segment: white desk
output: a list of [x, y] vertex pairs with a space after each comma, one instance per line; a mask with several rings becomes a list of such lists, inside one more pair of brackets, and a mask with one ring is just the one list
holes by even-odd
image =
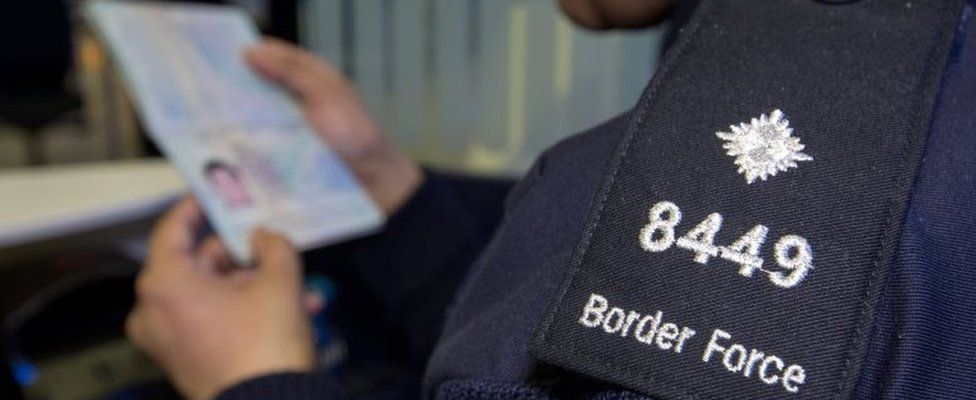
[[148, 217], [160, 212], [185, 191], [185, 187], [176, 171], [166, 161], [156, 160], [135, 160], [23, 169], [0, 170], [0, 248], [29, 244]]

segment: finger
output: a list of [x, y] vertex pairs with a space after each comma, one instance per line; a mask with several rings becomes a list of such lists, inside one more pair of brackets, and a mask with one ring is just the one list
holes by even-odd
[[197, 201], [191, 196], [187, 196], [170, 209], [157, 223], [152, 236], [152, 244], [154, 248], [160, 246], [168, 250], [177, 250], [187, 252], [193, 247], [195, 234], [203, 222], [203, 214]]
[[287, 238], [279, 234], [273, 233], [262, 228], [258, 228], [251, 237], [251, 247], [254, 253], [258, 274], [286, 278], [295, 278], [300, 277], [299, 271], [300, 269], [297, 252]]
[[125, 328], [126, 336], [132, 345], [143, 352], [152, 359], [161, 365], [165, 364], [164, 354], [160, 351], [161, 347], [158, 336], [154, 336], [154, 332], [148, 322], [148, 318], [144, 306], [137, 302], [135, 306], [128, 316], [125, 322]]
[[315, 56], [293, 45], [277, 39], [267, 39], [248, 49], [245, 54], [246, 61], [261, 75], [268, 79], [284, 86], [307, 103], [313, 103], [328, 98], [329, 94], [337, 92], [334, 88], [340, 85], [345, 85], [345, 78], [336, 70]]
[[145, 351], [147, 346], [146, 330], [143, 322], [142, 311], [142, 305], [138, 301], [126, 318], [125, 325], [125, 333], [130, 342], [136, 347]]
[[291, 61], [291, 55], [290, 46], [277, 39], [271, 38], [266, 38], [261, 41], [247, 48], [244, 53], [245, 61], [259, 74], [266, 79], [278, 82], [285, 64]]
[[211, 235], [204, 240], [197, 250], [196, 257], [197, 265], [206, 273], [214, 275], [225, 275], [239, 267], [234, 263], [229, 251], [217, 235]]
[[191, 197], [187, 196], [167, 212], [157, 223], [150, 240], [150, 251], [144, 267], [140, 274], [145, 282], [153, 282], [153, 286], [167, 286], [166, 282], [183, 281], [182, 277], [188, 272], [186, 267], [194, 265], [191, 256], [195, 241], [196, 234], [203, 222], [203, 215], [196, 201]]

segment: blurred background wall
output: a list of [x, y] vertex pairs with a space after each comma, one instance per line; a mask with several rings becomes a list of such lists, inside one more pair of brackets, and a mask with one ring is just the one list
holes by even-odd
[[537, 154], [560, 139], [616, 115], [633, 105], [657, 65], [663, 28], [633, 33], [600, 34], [582, 31], [562, 16], [554, 0], [307, 0], [300, 4], [300, 38], [310, 49], [341, 68], [356, 81], [369, 106], [401, 146], [417, 158], [444, 167], [484, 173], [518, 172], [528, 167]]
[[[371, 110], [397, 143], [415, 158], [440, 167], [485, 174], [516, 174], [526, 169], [537, 154], [560, 139], [612, 117], [633, 105], [657, 65], [663, 28], [632, 33], [594, 33], [578, 29], [562, 16], [554, 0], [230, 0], [248, 9], [268, 32], [298, 41], [339, 68], [355, 81]], [[49, 68], [52, 59], [66, 62], [61, 89], [48, 85], [26, 105], [33, 118], [27, 125], [3, 115], [23, 113], [24, 94], [0, 95], [0, 167], [132, 158], [154, 153], [145, 141], [110, 61], [75, 12], [81, 0], [5, 0], [4, 8], [17, 3], [18, 12], [6, 12], [7, 37], [18, 37], [18, 47], [0, 63], [23, 71]], [[50, 38], [54, 26], [71, 33]], [[39, 24], [36, 19], [55, 22]], [[12, 73], [3, 70], [9, 81]]]

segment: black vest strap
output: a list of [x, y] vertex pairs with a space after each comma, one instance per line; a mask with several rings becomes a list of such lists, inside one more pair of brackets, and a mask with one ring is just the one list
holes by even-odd
[[894, 256], [914, 178], [919, 165], [943, 71], [950, 51], [963, 1], [866, 0], [835, 5], [811, 0], [704, 0], [640, 101], [629, 129], [620, 142], [562, 288], [537, 332], [532, 351], [540, 360], [663, 399], [720, 398], [849, 398], [856, 383], [887, 270]]

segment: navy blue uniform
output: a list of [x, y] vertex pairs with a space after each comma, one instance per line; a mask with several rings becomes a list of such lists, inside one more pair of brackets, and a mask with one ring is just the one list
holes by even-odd
[[[539, 157], [532, 169], [510, 192], [505, 182], [480, 182], [431, 173], [426, 183], [380, 235], [327, 250], [324, 258], [351, 281], [363, 323], [373, 332], [373, 343], [394, 342], [374, 353], [375, 359], [394, 360], [400, 371], [389, 398], [423, 396], [440, 399], [650, 398], [639, 381], [600, 376], [599, 369], [567, 355], [563, 362], [544, 362], [554, 357], [537, 347], [539, 329], [559, 295], [578, 248], [617, 146], [640, 110], [625, 113], [589, 131], [563, 141]], [[962, 15], [934, 105], [934, 114], [922, 147], [920, 167], [912, 180], [891, 260], [882, 266], [885, 273], [883, 293], [872, 310], [870, 340], [866, 341], [851, 394], [852, 398], [925, 398], [958, 399], [976, 398], [976, 237], [976, 71], [976, 27], [972, 23], [971, 2]], [[225, 391], [220, 399], [308, 399], [357, 397], [325, 373], [276, 375], [257, 378]], [[676, 391], [661, 398], [708, 398]], [[623, 342], [601, 339], [599, 343], [614, 347]], [[707, 342], [709, 333], [699, 328], [698, 337]], [[831, 266], [817, 266], [813, 275]], [[828, 315], [827, 309], [812, 312]]]

